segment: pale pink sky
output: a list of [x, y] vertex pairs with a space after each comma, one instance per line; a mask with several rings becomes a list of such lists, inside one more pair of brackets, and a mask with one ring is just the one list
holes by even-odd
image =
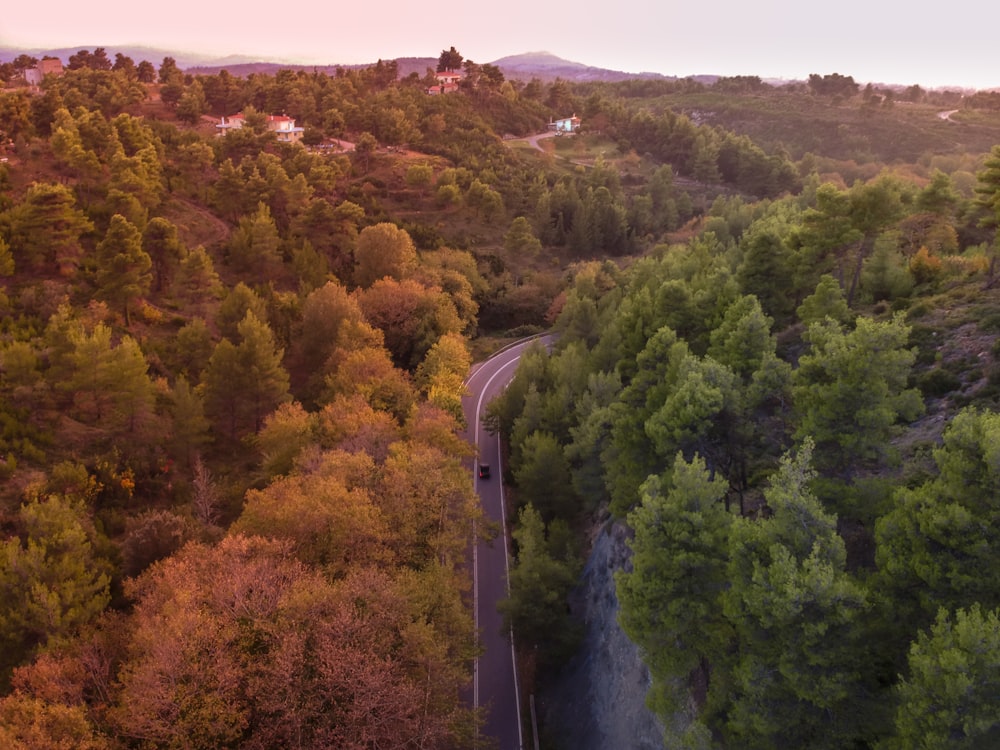
[[467, 58], [483, 64], [511, 54], [544, 50], [575, 62], [631, 72], [650, 71], [679, 76], [710, 74], [795, 78], [836, 72], [869, 82], [986, 88], [1000, 87], [1000, 46], [994, 41], [1000, 22], [1000, 4], [990, 0], [954, 0], [930, 10], [925, 3], [890, 3], [899, 9], [884, 8], [886, 0], [842, 0], [836, 3], [807, 3], [800, 0], [717, 0], [709, 3], [675, 0], [619, 0], [603, 3], [536, 1], [421, 3], [410, 0], [382, 0], [378, 3], [334, 0], [258, 4], [184, 0], [141, 4], [131, 0], [53, 0], [37, 3], [9, 2], [0, 15], [0, 46], [41, 48], [137, 45], [222, 56], [236, 54], [314, 64], [363, 63], [398, 57], [433, 57], [453, 45]]

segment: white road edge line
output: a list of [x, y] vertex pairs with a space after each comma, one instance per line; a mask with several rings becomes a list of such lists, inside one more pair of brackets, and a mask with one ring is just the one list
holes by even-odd
[[[497, 469], [497, 476], [500, 483], [501, 518], [504, 552], [507, 594], [510, 595], [508, 538], [507, 533], [505, 503], [502, 480], [502, 467], [498, 452]], [[504, 364], [486, 381], [477, 402], [475, 414], [476, 422], [474, 433], [475, 446], [478, 452], [483, 401], [490, 384], [506, 369], [519, 361], [521, 355]], [[475, 533], [475, 525], [473, 521], [473, 566], [474, 588], [474, 622], [477, 646], [479, 637], [478, 574], [478, 544]], [[513, 630], [510, 631], [511, 653], [515, 692], [515, 699], [518, 712], [518, 729], [519, 747], [523, 749], [523, 735], [520, 717], [520, 699], [513, 639]], [[479, 709], [479, 660], [478, 655], [474, 662], [474, 709]], [[478, 459], [474, 468], [474, 490], [478, 496]]]
[[[520, 750], [524, 750], [524, 743], [520, 710], [521, 706], [520, 699], [518, 675], [516, 664], [513, 627], [511, 626], [509, 634], [511, 646], [511, 658], [515, 695], [515, 700], [518, 712], [518, 741]], [[506, 586], [508, 599], [511, 595], [510, 580], [509, 548], [507, 535], [506, 508], [502, 479], [499, 486], [501, 505], [501, 519], [503, 532]], [[498, 450], [497, 462], [498, 466], [498, 477], [503, 478], [502, 453]]]

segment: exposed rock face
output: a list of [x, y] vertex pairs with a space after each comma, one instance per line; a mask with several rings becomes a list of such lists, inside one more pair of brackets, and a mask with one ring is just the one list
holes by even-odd
[[623, 523], [606, 526], [597, 537], [583, 572], [573, 605], [574, 612], [586, 625], [584, 642], [579, 652], [554, 680], [545, 682], [536, 700], [547, 746], [579, 750], [655, 750], [663, 747], [664, 729], [645, 705], [645, 696], [650, 684], [650, 677], [637, 648], [620, 629], [617, 620], [619, 606], [615, 591], [614, 573], [626, 564], [631, 553], [625, 543], [629, 532]]

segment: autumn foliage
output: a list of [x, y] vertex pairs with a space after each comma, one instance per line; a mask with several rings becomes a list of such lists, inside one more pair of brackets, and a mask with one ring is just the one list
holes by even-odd
[[[465, 698], [476, 647], [466, 555], [478, 508], [465, 462], [471, 450], [460, 434], [462, 381], [471, 361], [467, 343], [486, 284], [468, 251], [439, 247], [426, 258], [405, 230], [350, 184], [350, 159], [285, 148], [252, 127], [224, 141], [116, 109], [89, 108], [97, 95], [84, 84], [121, 83], [127, 72], [81, 68], [38, 97], [38, 129], [31, 128], [38, 169], [30, 185], [24, 166], [0, 166], [0, 528], [0, 748], [448, 748], [470, 746], [478, 719]], [[162, 98], [189, 115], [197, 103], [175, 66], [164, 64]], [[20, 115], [0, 106], [0, 131]], [[0, 92], [0, 104], [22, 101]]]

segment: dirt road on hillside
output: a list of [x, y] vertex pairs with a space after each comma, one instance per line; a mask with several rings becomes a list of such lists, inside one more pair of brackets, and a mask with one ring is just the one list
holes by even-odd
[[545, 132], [522, 138], [518, 138], [508, 139], [508, 142], [524, 142], [528, 143], [533, 147], [541, 151], [545, 150], [539, 142], [540, 140], [553, 137], [557, 134], [553, 131], [547, 131]]

